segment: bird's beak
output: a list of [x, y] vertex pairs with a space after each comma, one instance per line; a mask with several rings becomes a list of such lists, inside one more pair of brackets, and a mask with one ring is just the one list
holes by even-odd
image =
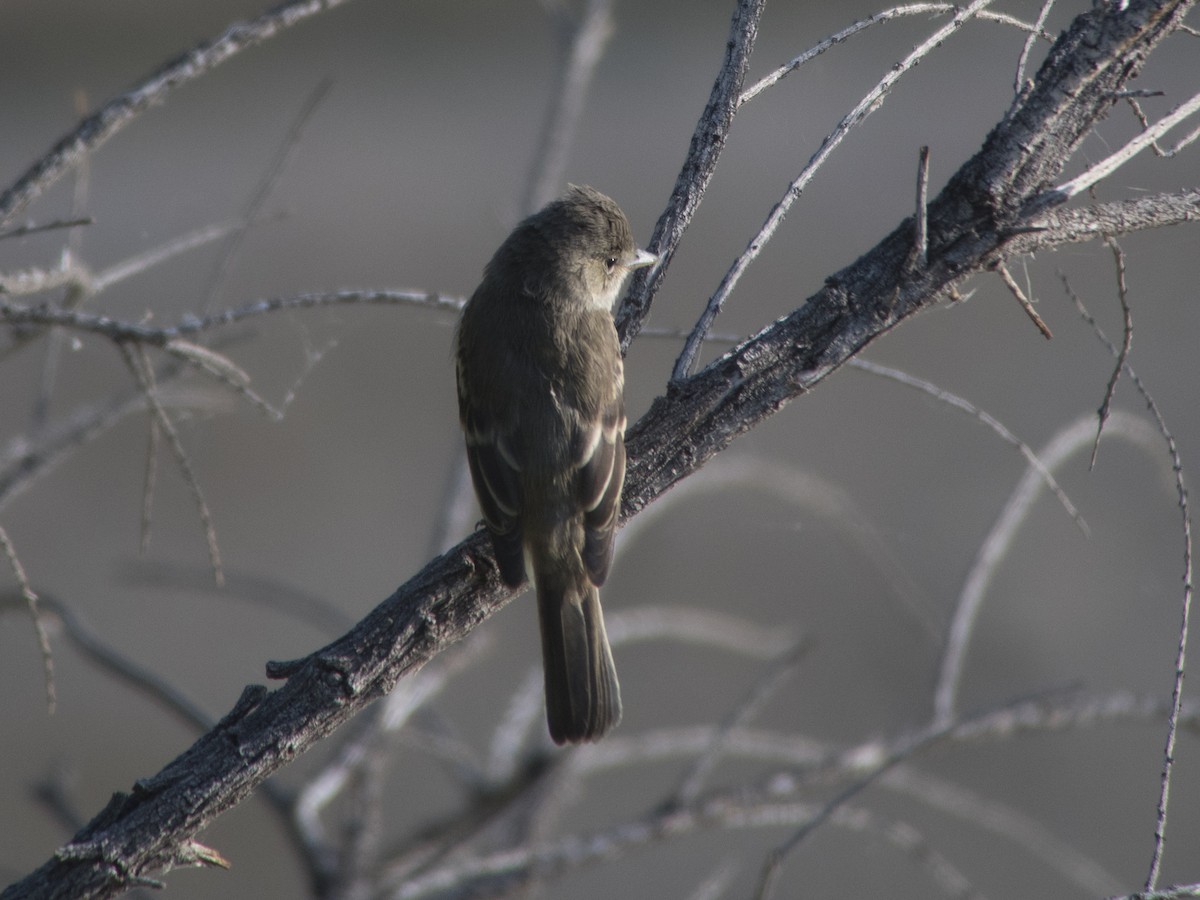
[[627, 268], [630, 270], [646, 267], [655, 264], [659, 259], [658, 255], [647, 251], [639, 249], [631, 262], [627, 263]]

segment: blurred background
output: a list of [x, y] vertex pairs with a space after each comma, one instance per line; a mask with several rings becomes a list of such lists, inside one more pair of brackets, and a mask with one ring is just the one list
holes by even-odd
[[[220, 335], [222, 346], [273, 404], [295, 395], [277, 424], [199, 376], [175, 384], [180, 432], [210, 508], [229, 580], [225, 591], [212, 587], [202, 529], [186, 484], [162, 449], [151, 546], [138, 556], [148, 419], [132, 414], [22, 491], [0, 514], [34, 588], [80, 615], [94, 632], [219, 718], [271, 660], [303, 656], [342, 632], [428, 561], [459, 455], [448, 312], [359, 305], [262, 317]], [[553, 24], [537, 2], [355, 2], [294, 27], [171, 94], [91, 157], [74, 259], [99, 272], [194, 230], [241, 216], [312, 91], [331, 80], [215, 293], [216, 310], [303, 291], [405, 287], [469, 296], [488, 257], [517, 219], [560, 64]], [[847, 367], [748, 435], [661, 503], [623, 546], [603, 596], [610, 617], [649, 606], [715, 610], [812, 645], [750, 725], [840, 748], [927, 724], [945, 631], [977, 553], [1027, 467], [1022, 456], [974, 418], [897, 383]], [[1070, 689], [1170, 698], [1181, 606], [1184, 543], [1165, 444], [1112, 437], [1089, 473], [1087, 445], [1057, 473], [1091, 530], [1087, 536], [1051, 497], [1038, 500], [990, 587], [964, 669], [960, 710], [982, 711], [1034, 693]], [[856, 801], [886, 820], [906, 823], [985, 895], [1065, 897], [1138, 889], [1149, 862], [1166, 720], [1160, 715], [932, 748], [910, 763], [1038, 825], [1108, 874], [1077, 880], [981, 823], [879, 785]], [[1009, 107], [1022, 32], [976, 21], [922, 63], [825, 166], [731, 299], [715, 329], [749, 335], [790, 311], [912, 213], [918, 148], [930, 145], [932, 197]], [[1063, 292], [1061, 271], [1114, 340], [1122, 330], [1111, 251], [1097, 243], [1067, 247], [1013, 268], [1055, 336], [1044, 340], [997, 277], [973, 279], [969, 301], [930, 312], [867, 348], [866, 358], [929, 380], [983, 408], [1036, 450], [1100, 405], [1114, 362]], [[39, 651], [27, 614], [0, 620], [0, 883], [37, 867], [71, 835], [34, 792], [51, 779], [85, 819], [191, 745], [197, 734], [54, 638], [59, 710], [47, 716]], [[263, 2], [6, 0], [0, 40], [0, 183], [8, 185], [89, 112], [182, 52], [263, 11]], [[731, 2], [619, 2], [564, 176], [614, 196], [644, 244], [666, 202], [725, 50]], [[896, 61], [945, 20], [911, 17], [874, 28], [818, 58], [743, 108], [701, 209], [673, 262], [648, 324], [688, 329], [725, 271], [827, 133]], [[1135, 330], [1131, 360], [1175, 434], [1186, 472], [1200, 470], [1198, 234], [1193, 226], [1122, 237]], [[619, 738], [722, 720], [764, 675], [766, 662], [661, 639], [616, 647], [626, 711]], [[705, 829], [565, 876], [546, 895], [689, 897], [715, 870], [727, 871], [729, 896], [747, 896], [766, 853], [793, 831], [792, 827]], [[480, 652], [435, 703], [439, 725], [482, 755], [512, 696], [539, 659], [531, 597], [518, 598], [452, 652]], [[881, 836], [831, 823], [789, 856], [776, 896], [923, 896], [941, 889], [924, 864]], [[307, 888], [287, 835], [262, 800], [248, 800], [199, 837], [234, 863], [230, 872], [179, 871], [167, 877], [172, 897], [297, 897]], [[112, 287], [87, 306], [95, 313], [165, 325], [202, 309], [221, 261], [216, 241]], [[452, 813], [464, 799], [450, 767], [427, 748], [402, 746], [390, 764], [385, 815], [389, 846]], [[563, 813], [562, 830], [588, 836], [638, 816], [673, 789], [687, 764], [675, 759], [597, 775]], [[883, 4], [780, 1], [767, 6], [748, 83]], [[51, 423], [131, 389], [129, 371], [107, 340], [79, 334], [63, 343], [46, 420]], [[1180, 743], [1163, 883], [1198, 881], [1200, 749], [1190, 733]], [[43, 339], [0, 359], [0, 448], [37, 438], [33, 410], [49, 352]], [[1176, 37], [1157, 54], [1136, 86], [1167, 93], [1143, 102], [1154, 119], [1196, 91], [1195, 39]], [[1099, 188], [1101, 200], [1197, 184], [1197, 145], [1168, 161], [1145, 154]], [[625, 371], [631, 423], [663, 389], [681, 341], [647, 335], [633, 345]], [[3, 271], [58, 265], [68, 238], [57, 232], [0, 242]], [[1118, 148], [1139, 126], [1119, 106], [1078, 160], [1076, 172]], [[68, 176], [24, 214], [38, 223], [70, 215], [77, 182]], [[290, 790], [315, 773], [339, 735], [276, 776]], [[752, 783], [777, 767], [735, 762], [718, 770], [714, 786]], [[1143, 401], [1124, 378], [1114, 408], [1150, 423]], [[1055, 35], [1088, 3], [1058, 4], [1046, 26]], [[318, 621], [288, 610], [311, 598], [335, 610]], [[1015, 1], [998, 8], [1032, 21], [1042, 5]]]

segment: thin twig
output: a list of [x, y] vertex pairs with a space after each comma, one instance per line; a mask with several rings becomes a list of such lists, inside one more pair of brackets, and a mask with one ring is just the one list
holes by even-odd
[[93, 273], [73, 254], [65, 253], [58, 267], [48, 270], [34, 268], [0, 274], [0, 293], [17, 296], [46, 292], [63, 288], [82, 291], [90, 295], [98, 294], [115, 284], [149, 269], [185, 252], [205, 245], [223, 237], [235, 228], [237, 223], [228, 222], [208, 225], [171, 239], [146, 251], [120, 261], [98, 273]]
[[144, 554], [149, 550], [151, 538], [153, 507], [153, 500], [157, 484], [158, 460], [158, 451], [161, 440], [161, 432], [157, 418], [151, 416], [149, 420], [143, 487], [142, 509], [140, 535], [140, 552]]
[[[608, 636], [613, 647], [620, 648], [635, 642], [668, 641], [725, 651], [754, 659], [770, 660], [786, 652], [796, 642], [788, 632], [762, 626], [730, 615], [683, 606], [662, 607], [648, 606], [618, 611], [606, 617]], [[527, 738], [542, 714], [542, 672], [539, 667], [531, 668], [514, 693], [495, 729], [484, 766], [485, 783], [495, 786], [511, 780], [520, 767], [520, 754]]]
[[[1169, 704], [1162, 698], [1123, 691], [1107, 694], [1064, 693], [1059, 697], [1031, 699], [961, 722], [953, 737], [959, 742], [1004, 742], [1022, 734], [1079, 731], [1113, 723], [1154, 721], [1169, 711]], [[730, 732], [726, 746], [729, 757], [788, 766], [788, 774], [774, 773], [763, 782], [773, 796], [782, 796], [812, 786], [826, 786], [833, 780], [860, 773], [888, 750], [886, 738], [873, 738], [841, 750], [806, 735], [745, 728]], [[588, 747], [586, 754], [572, 754], [572, 772], [582, 778], [624, 770], [636, 765], [653, 765], [693, 758], [709, 746], [715, 726], [710, 724], [681, 728], [661, 728], [628, 736], [615, 733], [599, 744]], [[1200, 727], [1200, 707], [1188, 703], [1183, 711], [1183, 724], [1188, 728]], [[888, 786], [891, 782], [885, 778], [881, 785]]]
[[56, 765], [50, 773], [33, 786], [33, 794], [41, 803], [44, 808], [49, 811], [59, 827], [70, 833], [76, 832], [87, 823], [81, 814], [76, 803], [70, 795], [67, 784], [68, 774], [61, 765]]
[[[880, 782], [881, 786], [932, 810], [955, 818], [968, 825], [981, 829], [996, 838], [1010, 842], [1090, 896], [1100, 897], [1119, 889], [1124, 882], [1096, 860], [1079, 851], [1049, 826], [1001, 801], [977, 793], [955, 782], [907, 766], [894, 769]], [[997, 843], [989, 841], [988, 846], [995, 851]]]
[[[1036, 452], [996, 418], [964, 398], [909, 373], [859, 357], [854, 357], [846, 362], [850, 367], [898, 382], [921, 391], [938, 400], [975, 417], [1003, 440], [1017, 449], [1025, 458], [1030, 466], [1039, 472], [1046, 486], [1085, 536], [1090, 534], [1089, 526], [1083, 516], [1051, 473], [1038, 458]], [[656, 519], [656, 510], [661, 511], [687, 493], [691, 484], [698, 488], [708, 483], [701, 479], [692, 479], [677, 488], [654, 507], [647, 510], [621, 532], [619, 540], [623, 540], [636, 531], [648, 526]], [[683, 337], [686, 332], [682, 329], [648, 327], [641, 333], [651, 337]], [[744, 335], [711, 332], [705, 340], [726, 343], [739, 343], [745, 339]], [[752, 461], [746, 468], [755, 472], [767, 465], [766, 461]], [[719, 461], [709, 466], [709, 472], [725, 464]], [[781, 483], [792, 484], [797, 480], [794, 474]]]
[[431, 292], [386, 290], [342, 291], [309, 293], [263, 300], [241, 307], [201, 317], [187, 316], [173, 326], [159, 328], [100, 315], [78, 312], [51, 307], [16, 304], [0, 299], [0, 321], [17, 325], [61, 325], [98, 334], [113, 340], [162, 346], [173, 340], [181, 339], [240, 322], [246, 319], [285, 310], [305, 309], [329, 306], [367, 304], [424, 306], [457, 313], [465, 302], [462, 298]]
[[215, 719], [166, 680], [148, 670], [106, 642], [90, 628], [85, 621], [66, 604], [51, 596], [44, 596], [43, 602], [45, 609], [61, 623], [62, 632], [76, 649], [94, 665], [150, 699], [198, 733], [203, 733], [213, 726]]
[[1162, 889], [1141, 891], [1130, 894], [1111, 897], [1109, 900], [1192, 900], [1200, 896], [1200, 883], [1177, 885]]
[[277, 184], [279, 178], [299, 144], [303, 130], [332, 87], [332, 78], [326, 77], [321, 80], [305, 100], [250, 197], [236, 226], [227, 234], [205, 288], [199, 295], [203, 300], [202, 310], [208, 313], [215, 305], [222, 287], [238, 254], [250, 226], [258, 220], [260, 211]]
[[1032, 470], [1037, 472], [1046, 486], [1086, 537], [1091, 531], [1082, 515], [1050, 471], [1030, 446], [1015, 435], [1002, 423], [991, 415], [960, 396], [939, 387], [933, 383], [903, 371], [867, 360], [861, 357], [854, 357], [848, 363], [851, 367], [882, 377], [919, 390], [939, 401], [975, 417], [1003, 440], [1019, 450]]
[[720, 900], [726, 893], [736, 873], [736, 864], [730, 860], [724, 860], [688, 895], [687, 900]]
[[[1191, 519], [1182, 461], [1174, 436], [1156, 402], [1134, 370], [1125, 362], [1126, 373], [1142, 397], [1156, 422], [1159, 433], [1165, 442], [1171, 462], [1181, 520], [1181, 531], [1183, 539], [1183, 587], [1180, 624], [1170, 711], [1168, 721], [1156, 814], [1154, 848], [1145, 886], [1147, 894], [1155, 890], [1160, 876], [1165, 843], [1171, 781], [1175, 762], [1175, 749], [1182, 711], [1182, 694], [1186, 663], [1186, 649], [1190, 631], [1190, 619], [1193, 591], [1193, 561]], [[1083, 318], [1114, 357], [1119, 357], [1120, 351], [1108, 338], [1064, 277], [1064, 287]]]
[[786, 841], [769, 853], [763, 867], [759, 886], [756, 896], [757, 900], [768, 900], [788, 855], [815, 830], [834, 818], [852, 799], [914, 755], [941, 741], [957, 737], [981, 726], [985, 727], [1014, 715], [1020, 715], [1045, 706], [1045, 698], [1032, 700], [1023, 699], [960, 722], [933, 723], [920, 731], [874, 747], [860, 747], [843, 757], [851, 763], [845, 769], [846, 773], [865, 770], [865, 774], [850, 784], [827, 802]]
[[[60, 329], [51, 329], [46, 341], [41, 382], [35, 399], [31, 421], [31, 430], [36, 433], [44, 426], [57, 379], [65, 336]], [[75, 170], [70, 214], [72, 218], [79, 218], [87, 207], [91, 181], [90, 175], [91, 169], [90, 158], [84, 156]], [[94, 287], [80, 284], [68, 287], [63, 305], [68, 308], [77, 308], [89, 300], [94, 292]], [[79, 228], [68, 231], [66, 246], [63, 251], [63, 268], [70, 268], [68, 260], [80, 259], [82, 232]], [[80, 90], [75, 95], [76, 114], [81, 117], [86, 114], [87, 106], [86, 94]]]
[[[1120, 149], [1094, 165], [1077, 177], [1055, 188], [1055, 192], [1069, 198], [1092, 186], [1118, 169], [1176, 125], [1188, 117], [1200, 111], [1200, 93], [1197, 93], [1129, 141]], [[1194, 140], [1196, 135], [1192, 134], [1189, 139]]]
[[933, 645], [939, 644], [942, 632], [941, 618], [931, 608], [927, 592], [916, 581], [892, 545], [844, 488], [817, 474], [803, 470], [794, 464], [753, 456], [740, 456], [736, 459], [718, 458], [711, 463], [700, 477], [686, 480], [626, 525], [618, 535], [617, 553], [635, 543], [641, 533], [679, 514], [679, 506], [701, 493], [753, 489], [819, 516], [833, 527], [846, 534], [860, 551], [863, 563], [878, 571], [903, 609], [921, 628]]
[[48, 633], [42, 620], [39, 604], [39, 597], [33, 590], [25, 572], [24, 568], [5, 529], [0, 525], [0, 547], [18, 584], [19, 592], [30, 615], [36, 634], [42, 659], [48, 714], [54, 714], [57, 704], [54, 659]]
[[1104, 242], [1113, 253], [1117, 280], [1117, 292], [1123, 318], [1123, 338], [1119, 353], [1105, 391], [1104, 398], [1098, 412], [1098, 421], [1095, 439], [1093, 445], [1089, 469], [1094, 469], [1102, 434], [1110, 413], [1111, 404], [1121, 374], [1127, 362], [1131, 348], [1133, 333], [1133, 325], [1131, 311], [1128, 299], [1125, 259], [1122, 249], [1112, 235], [1104, 235]]
[[265, 576], [240, 574], [226, 570], [227, 590], [217, 590], [213, 585], [210, 571], [205, 567], [139, 559], [128, 562], [117, 570], [121, 583], [174, 594], [183, 589], [200, 593], [209, 593], [214, 601], [243, 603], [259, 610], [269, 610], [297, 623], [301, 623], [323, 637], [330, 637], [345, 631], [354, 621], [332, 602], [321, 596]]
[[[959, 595], [948, 632], [933, 696], [933, 722], [942, 724], [952, 721], [956, 713], [957, 700], [968, 649], [988, 588], [999, 565], [1007, 556], [1014, 538], [1026, 519], [1044, 483], [1041, 473], [1031, 465], [1021, 478], [979, 549]], [[1090, 415], [1079, 418], [1059, 431], [1049, 443], [1035, 454], [1045, 469], [1053, 472], [1075, 453], [1089, 444], [1094, 432], [1094, 419]], [[1118, 413], [1113, 417], [1110, 431], [1144, 444], [1151, 437], [1146, 425], [1141, 420], [1127, 414]]]
[[930, 151], [927, 145], [920, 148], [919, 155], [914, 222], [914, 238], [909, 260], [909, 268], [925, 269], [928, 257], [928, 187]]
[[[976, 738], [990, 734], [1007, 737], [1017, 725], [1034, 726], [1060, 723], [1065, 714], [1083, 712], [1077, 703], [1067, 711], [1044, 700], [1024, 700], [968, 719], [948, 729], [930, 728], [889, 741], [873, 740], [831, 756], [828, 776], [855, 779], [838, 797], [823, 806], [784, 799], [796, 795], [804, 782], [787, 771], [768, 773], [756, 789], [743, 786], [714, 793], [682, 808], [658, 808], [643, 819], [627, 822], [590, 837], [567, 836], [539, 844], [528, 843], [480, 856], [458, 855], [439, 867], [411, 877], [411, 869], [384, 875], [383, 888], [388, 896], [410, 898], [473, 891], [463, 890], [536, 872], [544, 877], [588, 863], [614, 860], [635, 849], [712, 827], [730, 829], [794, 824], [800, 826], [799, 839], [826, 822], [855, 829], [876, 831], [887, 840], [913, 852], [912, 830], [874, 827], [875, 817], [846, 806], [847, 801], [916, 752], [941, 739]], [[616, 736], [571, 755], [573, 781], [601, 771], [680, 756], [684, 745], [664, 731], [628, 738]], [[691, 730], [690, 752], [701, 752], [712, 743], [713, 727]], [[740, 747], [747, 747], [751, 758], [770, 741], [741, 741], [746, 734], [738, 729], [729, 736]], [[773, 745], [787, 755], [802, 741], [791, 735]], [[814, 754], [803, 747], [796, 763], [812, 766]], [[942, 871], [943, 858], [931, 862], [931, 871]]]
[[1023, 44], [1018, 60], [1014, 82], [1014, 97], [1019, 98], [1025, 90], [1026, 84], [1025, 70], [1035, 41], [1039, 35], [1045, 35], [1044, 26], [1056, 0], [1044, 0], [1043, 4], [1038, 17]]
[[886, 756], [882, 758], [862, 777], [841, 791], [823, 806], [785, 841], [769, 853], [763, 867], [756, 895], [757, 900], [768, 900], [781, 873], [783, 864], [789, 854], [805, 839], [859, 794], [897, 766], [950, 734], [952, 725], [923, 731], [902, 742]]
[[[360, 292], [349, 291], [330, 294], [308, 294], [259, 302], [238, 310], [231, 310], [203, 320], [186, 317], [175, 327], [156, 329], [91, 314], [13, 304], [0, 298], [0, 320], [25, 325], [69, 325], [119, 341], [142, 341], [152, 346], [165, 346], [185, 335], [193, 334], [253, 316], [286, 309], [361, 303], [389, 303], [426, 305], [425, 300], [440, 309], [459, 309], [461, 300], [414, 292]], [[48, 472], [69, 453], [103, 434], [131, 413], [142, 411], [147, 406], [139, 389], [106, 403], [82, 408], [33, 442], [21, 438], [0, 449], [0, 509], [20, 491]], [[305, 369], [273, 414], [281, 414], [294, 398], [295, 387], [321, 356], [310, 353]], [[158, 379], [160, 384], [176, 376], [181, 368], [165, 367]]]
[[226, 356], [201, 345], [175, 338], [164, 345], [163, 350], [192, 367], [197, 368], [211, 376], [240, 396], [271, 420], [276, 422], [283, 420], [285, 403], [276, 408], [250, 387], [250, 376]]
[[1046, 339], [1052, 339], [1054, 335], [1035, 309], [1031, 301], [1025, 294], [1004, 265], [1000, 263], [995, 266], [995, 270], [1013, 295], [1018, 301], [1024, 311]]
[[144, 393], [147, 405], [153, 416], [157, 420], [178, 465], [195, 503], [204, 533], [215, 583], [221, 588], [224, 583], [224, 576], [216, 533], [211, 514], [190, 459], [176, 428], [159, 400], [154, 380], [153, 368], [145, 354], [145, 347], [122, 341], [118, 344], [125, 362]]
[[254, 20], [233, 24], [214, 40], [203, 43], [167, 64], [130, 91], [111, 100], [60, 140], [52, 150], [40, 159], [0, 196], [0, 224], [8, 221], [109, 138], [134, 120], [143, 112], [162, 101], [168, 92], [203, 75], [239, 52], [267, 40], [283, 30], [314, 15], [342, 5], [348, 0], [292, 0], [268, 11]]
[[796, 670], [803, 657], [812, 647], [812, 641], [802, 640], [773, 661], [751, 687], [748, 693], [738, 701], [714, 732], [712, 741], [687, 770], [667, 802], [667, 807], [681, 807], [697, 801], [707, 780], [724, 754], [725, 741], [734, 729], [740, 728], [753, 718], [767, 701]]
[[65, 288], [70, 289], [81, 286], [87, 288], [92, 275], [79, 263], [67, 254], [63, 254], [58, 265], [49, 269], [35, 267], [8, 272], [0, 273], [0, 295], [14, 297]]
[[295, 798], [293, 815], [297, 837], [306, 856], [311, 856], [318, 868], [329, 874], [337, 864], [330, 848], [334, 845], [321, 814], [353, 785], [358, 775], [384, 747], [384, 741], [404, 728], [416, 713], [448, 687], [453, 677], [478, 660], [488, 644], [476, 641], [467, 652], [449, 655], [424, 668], [411, 679], [401, 683], [389, 696], [386, 703], [375, 708], [372, 718], [363, 721], [360, 728], [345, 741], [327, 765], [308, 779]]
[[[916, 15], [955, 13], [961, 7], [950, 3], [914, 3], [879, 12], [858, 21], [839, 32], [825, 39], [773, 71], [745, 91], [739, 99], [739, 104], [746, 103], [814, 58], [872, 26], [890, 21], [897, 18]], [[1006, 14], [980, 10], [976, 18], [1010, 26], [1030, 33], [1032, 37], [1040, 37], [1049, 42], [1053, 42], [1053, 37], [1038, 27]]]
[[920, 44], [902, 61], [894, 65], [888, 72], [839, 123], [837, 127], [825, 138], [817, 151], [773, 207], [759, 231], [729, 269], [698, 319], [675, 363], [671, 378], [678, 383], [693, 371], [704, 337], [742, 276], [773, 236], [792, 206], [827, 159], [853, 129], [880, 107], [899, 79], [912, 69], [980, 10], [989, 4], [992, 0], [974, 0], [969, 5], [958, 10], [950, 22], [936, 31]]
[[[1169, 159], [1175, 156], [1182, 150], [1200, 138], [1200, 126], [1196, 127], [1169, 149], [1165, 149], [1155, 139], [1151, 143], [1151, 148], [1155, 155], [1164, 159]], [[1144, 130], [1151, 127], [1148, 117], [1137, 101], [1137, 96], [1131, 94], [1125, 98]], [[1163, 92], [1154, 92], [1151, 96], [1160, 96]]]
[[88, 215], [83, 217], [53, 220], [47, 223], [37, 224], [31, 223], [6, 230], [0, 230], [0, 240], [31, 235], [56, 230], [67, 229], [94, 224], [94, 219]]
[[658, 221], [648, 245], [649, 250], [658, 254], [658, 263], [634, 273], [630, 287], [617, 312], [616, 324], [624, 353], [640, 330], [675, 252], [699, 206], [709, 184], [731, 128], [756, 38], [765, 0], [738, 0], [730, 27], [730, 33], [720, 71], [692, 136], [688, 151], [667, 206]]
[[[51, 328], [44, 345], [44, 355], [41, 379], [33, 406], [29, 430], [35, 434], [45, 426], [58, 376], [66, 335], [60, 330]], [[87, 207], [90, 188], [90, 161], [85, 157], [76, 169], [73, 187], [70, 213], [72, 218], [78, 218]], [[92, 298], [95, 290], [85, 277], [80, 283], [67, 286], [62, 306], [72, 309], [80, 307]], [[73, 229], [68, 232], [66, 245], [62, 252], [61, 269], [74, 269], [72, 261], [81, 257], [80, 246], [83, 232], [79, 229]], [[86, 95], [81, 91], [76, 91], [76, 113], [82, 117], [86, 112]]]
[[239, 227], [239, 223], [235, 221], [207, 225], [184, 234], [123, 260], [92, 276], [92, 290], [97, 293], [132, 276], [142, 273], [174, 257], [228, 236]]
[[522, 215], [529, 215], [551, 200], [561, 188], [569, 157], [596, 68], [614, 31], [611, 0], [588, 0], [574, 27], [561, 29], [563, 62], [558, 88], [553, 95], [531, 165], [521, 206]]
[[105, 433], [129, 415], [145, 408], [145, 402], [139, 391], [102, 404], [89, 406], [76, 411], [56, 426], [52, 426], [33, 443], [19, 437], [0, 450], [0, 509], [40, 477], [48, 473], [72, 451], [81, 447]]

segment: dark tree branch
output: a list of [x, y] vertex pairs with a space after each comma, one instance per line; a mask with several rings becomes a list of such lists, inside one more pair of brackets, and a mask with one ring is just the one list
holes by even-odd
[[[1083, 138], [1104, 116], [1150, 52], [1180, 21], [1192, 3], [1186, 0], [1134, 0], [1126, 5], [1105, 4], [1085, 12], [1058, 41], [1035, 79], [973, 157], [928, 206], [928, 264], [915, 270], [905, 265], [913, 243], [914, 222], [907, 219], [860, 259], [834, 275], [798, 309], [687, 379], [672, 384], [628, 434], [629, 462], [623, 515], [633, 516], [744, 433], [818, 383], [872, 340], [934, 303], [966, 278], [1037, 247], [1200, 217], [1200, 195], [1194, 192], [1068, 211], [1052, 187]], [[54, 896], [109, 897], [163, 869], [204, 860], [192, 840], [209, 822], [250, 795], [262, 781], [467, 633], [512, 598], [501, 584], [486, 540], [479, 532], [431, 562], [346, 635], [303, 660], [269, 666], [269, 675], [288, 679], [276, 692], [249, 686], [231, 713], [157, 775], [120, 794], [45, 865], [3, 893], [4, 898]], [[699, 129], [691, 156], [655, 236], [670, 255], [711, 171], [723, 136]], [[626, 340], [635, 334], [652, 294], [650, 283], [638, 283], [621, 316]], [[744, 66], [733, 40], [721, 78], [740, 84]], [[740, 88], [722, 91], [718, 82], [710, 108], [723, 96], [726, 126]], [[742, 2], [738, 12], [752, 27], [762, 3]], [[661, 265], [652, 272], [653, 285], [663, 276]]]
[[660, 261], [653, 266], [635, 272], [628, 291], [616, 314], [616, 324], [623, 352], [638, 334], [664, 278], [672, 257], [697, 210], [714, 172], [729, 133], [734, 116], [741, 103], [740, 96], [752, 53], [765, 0], [738, 0], [722, 65], [706, 106], [694, 131], [686, 158], [666, 209], [660, 217], [647, 247], [660, 255]]

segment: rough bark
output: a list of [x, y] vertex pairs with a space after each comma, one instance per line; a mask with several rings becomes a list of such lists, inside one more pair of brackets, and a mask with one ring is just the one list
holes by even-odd
[[[792, 312], [691, 377], [673, 383], [629, 433], [624, 517], [633, 516], [756, 424], [814, 386], [872, 340], [951, 293], [965, 279], [1024, 252], [1112, 233], [1200, 219], [1200, 190], [1089, 207], [1068, 209], [1052, 187], [1083, 138], [1105, 117], [1119, 92], [1192, 4], [1183, 0], [1141, 0], [1121, 9], [1107, 4], [1082, 14], [1055, 45], [1036, 78], [928, 209], [928, 254], [925, 263], [913, 263], [914, 220], [906, 220], [857, 261], [829, 277], [824, 287]], [[248, 687], [236, 706], [218, 725], [156, 775], [120, 795], [43, 866], [4, 892], [3, 897], [110, 897], [171, 866], [205, 862], [205, 850], [192, 840], [214, 818], [247, 797], [261, 782], [472, 629], [509, 600], [483, 537], [478, 533], [433, 561], [340, 639], [303, 660], [270, 666], [269, 675], [288, 679], [277, 691]], [[625, 334], [633, 334], [649, 306], [644, 302], [624, 312]]]

